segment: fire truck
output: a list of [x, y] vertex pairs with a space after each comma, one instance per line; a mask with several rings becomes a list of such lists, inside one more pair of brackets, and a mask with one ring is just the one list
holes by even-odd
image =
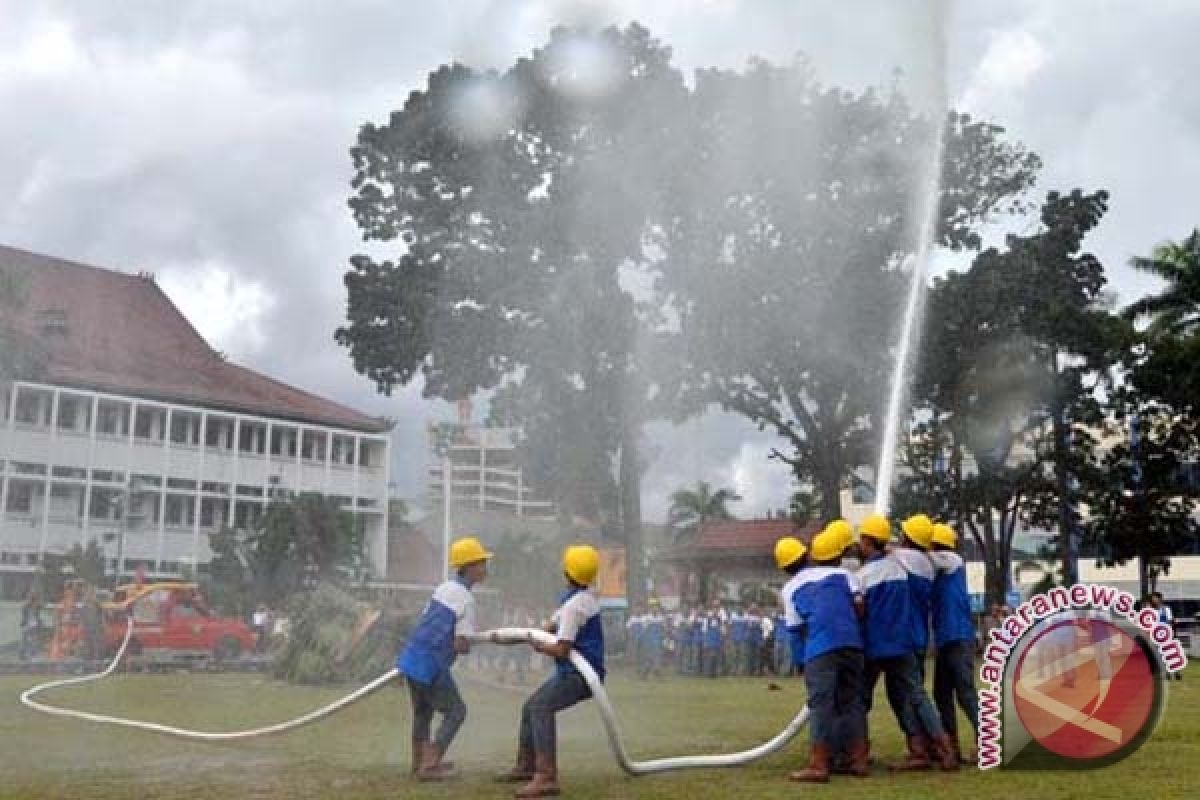
[[[111, 658], [124, 639], [129, 619], [133, 620], [133, 630], [127, 651], [128, 655], [154, 657], [175, 660], [183, 658], [210, 658], [216, 661], [229, 661], [254, 650], [256, 634], [241, 619], [214, 617], [196, 583], [186, 582], [161, 582], [123, 585], [114, 590], [111, 600], [101, 603], [101, 629], [99, 633], [104, 655]], [[51, 659], [85, 654], [87, 637], [79, 604], [79, 591], [68, 584], [59, 613], [58, 623], [50, 645]]]

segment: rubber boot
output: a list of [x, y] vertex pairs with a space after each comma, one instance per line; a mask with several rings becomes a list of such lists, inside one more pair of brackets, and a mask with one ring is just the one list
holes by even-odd
[[421, 765], [416, 774], [418, 780], [424, 782], [435, 782], [447, 780], [456, 776], [453, 766], [447, 762], [442, 762], [443, 751], [436, 743], [424, 742], [422, 748], [423, 756]]
[[[412, 739], [412, 762], [411, 771], [414, 776], [419, 772], [423, 761], [425, 749], [433, 744], [426, 740], [416, 739]], [[444, 771], [454, 771], [454, 762], [443, 760], [438, 763], [437, 768]]]
[[959, 770], [959, 758], [957, 752], [957, 744], [946, 733], [934, 741], [933, 753], [936, 758], [938, 767], [941, 771], [950, 772]]
[[812, 746], [809, 766], [803, 770], [791, 773], [788, 777], [790, 781], [808, 783], [827, 783], [829, 779], [831, 750], [828, 745], [815, 742]]
[[535, 753], [535, 772], [531, 781], [514, 793], [516, 798], [534, 798], [558, 796], [561, 792], [557, 779], [556, 757], [552, 754], [542, 753]]
[[907, 741], [909, 750], [905, 760], [888, 766], [891, 771], [917, 771], [930, 769], [932, 765], [929, 754], [929, 740], [922, 734], [908, 736]]
[[526, 783], [533, 779], [535, 772], [535, 761], [533, 751], [519, 747], [514, 767], [509, 771], [497, 776], [496, 783]]
[[870, 754], [869, 741], [864, 739], [850, 744], [850, 763], [847, 773], [852, 776], [862, 778], [868, 777], [870, 773]]

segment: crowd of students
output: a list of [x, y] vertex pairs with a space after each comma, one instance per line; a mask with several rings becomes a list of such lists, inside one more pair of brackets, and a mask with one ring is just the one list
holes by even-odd
[[[806, 685], [811, 744], [809, 766], [788, 776], [799, 782], [827, 782], [833, 772], [866, 778], [871, 758], [867, 718], [877, 682], [883, 678], [887, 700], [909, 747], [893, 770], [952, 769], [969, 762], [958, 745], [956, 701], [977, 729], [978, 707], [973, 677], [975, 633], [955, 531], [920, 514], [904, 521], [894, 544], [891, 522], [877, 515], [866, 518], [856, 533], [843, 519], [832, 522], [807, 545], [789, 536], [776, 542], [776, 565], [788, 575], [778, 615], [765, 615], [755, 606], [730, 609], [719, 603], [666, 616], [655, 604], [629, 618], [628, 631], [639, 676], [652, 677], [670, 668], [691, 675], [759, 674], [764, 670], [802, 669]], [[442, 781], [456, 774], [445, 755], [468, 713], [450, 670], [457, 656], [471, 650], [469, 636], [478, 630], [472, 588], [486, 578], [490, 554], [476, 538], [455, 540], [448, 553], [456, 577], [438, 586], [397, 658], [397, 668], [407, 681], [412, 709], [412, 773], [420, 781]], [[599, 602], [591, 588], [599, 567], [599, 552], [584, 544], [566, 548], [561, 562], [565, 588], [545, 630], [555, 635], [554, 645], [530, 639], [533, 650], [554, 661], [554, 670], [523, 706], [518, 724], [515, 765], [498, 779], [519, 784], [517, 798], [545, 797], [559, 794], [555, 714], [591, 697], [589, 687], [567, 656], [577, 651], [602, 679], [606, 676], [604, 635]], [[935, 653], [932, 699], [925, 688], [925, 667], [931, 630]], [[854, 556], [862, 566], [853, 572], [840, 565], [845, 556]], [[432, 725], [436, 712], [442, 715], [436, 733]], [[779, 659], [777, 649], [786, 649], [788, 658]]]
[[662, 612], [656, 600], [651, 600], [647, 610], [636, 609], [626, 622], [626, 648], [629, 660], [640, 678], [661, 677], [670, 673], [714, 678], [722, 676], [754, 676], [792, 672], [792, 664], [787, 652], [786, 638], [776, 634], [784, 631], [782, 610], [765, 614], [757, 604], [739, 605], [715, 600], [706, 608], [696, 606], [670, 613]]

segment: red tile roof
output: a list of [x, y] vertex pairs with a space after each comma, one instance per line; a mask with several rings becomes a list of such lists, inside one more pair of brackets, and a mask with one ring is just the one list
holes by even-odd
[[[150, 276], [123, 273], [54, 258], [0, 245], [0, 265], [24, 271], [28, 277], [28, 302], [17, 318], [17, 327], [40, 343], [47, 358], [47, 380], [56, 384], [333, 426], [368, 432], [388, 431], [389, 423], [228, 362], [206, 343]], [[62, 328], [55, 331], [55, 322], [62, 322]]]
[[821, 527], [814, 522], [798, 528], [791, 519], [759, 519], [755, 520], [734, 520], [709, 522], [702, 525], [694, 541], [683, 547], [695, 553], [712, 554], [722, 552], [771, 553], [777, 540], [786, 536], [796, 536], [807, 542]]

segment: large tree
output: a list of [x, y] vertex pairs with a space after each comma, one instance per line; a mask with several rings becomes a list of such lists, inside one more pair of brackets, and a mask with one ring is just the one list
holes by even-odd
[[[627, 281], [651, 258], [647, 251], [649, 217], [663, 190], [651, 169], [676, 142], [671, 127], [688, 95], [680, 74], [670, 66], [670, 53], [639, 26], [593, 34], [557, 29], [547, 45], [502, 74], [477, 72], [459, 65], [441, 67], [384, 126], [365, 125], [352, 152], [356, 169], [350, 205], [366, 239], [400, 243], [400, 257], [395, 261], [356, 255], [347, 274], [348, 320], [335, 337], [349, 349], [356, 368], [386, 392], [420, 377], [426, 395], [453, 400], [509, 382], [520, 386], [508, 415], [523, 424], [549, 419], [569, 434], [581, 417], [563, 413], [575, 407], [600, 430], [588, 443], [597, 450], [582, 460], [584, 490], [603, 495], [607, 483], [598, 472], [607, 466], [620, 490], [619, 519], [629, 554], [631, 594], [636, 601], [644, 590], [641, 549], [639, 432], [652, 386], [637, 358], [645, 316]], [[566, 405], [542, 402], [546, 397], [570, 399]]]
[[1075, 507], [1094, 444], [1090, 431], [1103, 417], [1095, 389], [1129, 342], [1127, 326], [1099, 306], [1104, 280], [1101, 262], [1081, 248], [1085, 235], [1098, 224], [1108, 205], [1106, 192], [1086, 194], [1077, 190], [1065, 195], [1051, 191], [1040, 210], [1041, 229], [1028, 236], [1008, 236], [1005, 250], [991, 248], [978, 255], [967, 273], [953, 273], [936, 282], [928, 306], [928, 326], [914, 387], [914, 418], [902, 448], [907, 468], [898, 483], [897, 510], [919, 510], [952, 520], [975, 542], [985, 562], [987, 593], [992, 600], [1002, 600], [1007, 590], [1013, 536], [1019, 523], [1047, 525], [1068, 533], [1080, 524]]
[[759, 61], [743, 73], [709, 70], [697, 74], [690, 147], [693, 163], [680, 174], [667, 239], [664, 283], [674, 295], [689, 367], [683, 393], [701, 403], [714, 401], [781, 435], [788, 452], [780, 452], [802, 485], [811, 486], [824, 518], [840, 515], [840, 491], [857, 467], [876, 464], [880, 435], [877, 427], [887, 392], [909, 270], [906, 258], [917, 250], [916, 233], [936, 126], [944, 124], [937, 242], [955, 248], [979, 246], [973, 227], [999, 211], [1014, 209], [1040, 164], [1037, 157], [1002, 139], [1003, 129], [956, 114], [934, 121], [912, 111], [898, 91], [853, 93], [820, 85], [803, 64], [783, 68]]

